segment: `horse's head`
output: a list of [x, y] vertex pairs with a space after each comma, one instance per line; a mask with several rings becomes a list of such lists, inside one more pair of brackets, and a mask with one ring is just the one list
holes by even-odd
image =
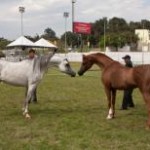
[[70, 64], [67, 58], [66, 58], [64, 59], [63, 59], [59, 65], [59, 67], [60, 71], [69, 75], [72, 77], [75, 77], [76, 75], [76, 74], [72, 69]]
[[79, 71], [78, 72], [78, 73], [80, 76], [84, 74], [87, 70], [91, 68], [93, 64], [93, 62], [89, 56], [87, 55], [88, 56], [84, 55], [83, 54], [83, 58], [81, 66]]

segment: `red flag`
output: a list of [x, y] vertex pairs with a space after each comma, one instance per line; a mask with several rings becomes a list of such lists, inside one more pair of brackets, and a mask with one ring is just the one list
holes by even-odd
[[76, 33], [86, 34], [90, 34], [91, 32], [91, 24], [89, 23], [78, 22], [74, 22], [73, 25], [73, 32]]

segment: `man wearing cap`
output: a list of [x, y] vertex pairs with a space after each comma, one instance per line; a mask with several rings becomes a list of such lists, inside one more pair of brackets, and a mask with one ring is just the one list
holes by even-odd
[[[129, 89], [124, 90], [123, 100], [122, 103], [121, 110], [125, 110], [129, 107], [134, 107], [134, 105], [132, 97], [133, 88], [129, 88]], [[125, 65], [127, 67], [133, 67], [132, 60], [131, 62], [131, 57], [129, 55], [125, 55], [125, 56], [121, 58], [124, 59]]]

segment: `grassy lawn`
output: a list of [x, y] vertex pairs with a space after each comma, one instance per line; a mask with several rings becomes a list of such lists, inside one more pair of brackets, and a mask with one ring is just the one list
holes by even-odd
[[[97, 68], [93, 68], [94, 71], [88, 71], [84, 76], [72, 78], [55, 70], [52, 70], [47, 73], [38, 88], [38, 104], [30, 104], [29, 108], [32, 119], [27, 121], [22, 115], [22, 101], [24, 97], [24, 89], [3, 84], [0, 84], [0, 92], [1, 90], [0, 99], [0, 150], [150, 150], [150, 131], [145, 130], [145, 122], [147, 118], [147, 114], [144, 102], [138, 90], [134, 90], [134, 101], [136, 105], [136, 108], [123, 111], [119, 110], [122, 100], [122, 92], [118, 92], [117, 96], [116, 111], [116, 118], [112, 120], [106, 120], [107, 112], [107, 102], [103, 87], [100, 78], [100, 72]], [[76, 71], [79, 67], [79, 64], [73, 64]]]

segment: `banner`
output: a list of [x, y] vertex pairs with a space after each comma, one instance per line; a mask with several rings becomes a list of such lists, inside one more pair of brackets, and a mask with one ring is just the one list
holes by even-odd
[[87, 34], [91, 34], [91, 24], [89, 23], [78, 22], [74, 22], [73, 25], [73, 32], [76, 33]]

